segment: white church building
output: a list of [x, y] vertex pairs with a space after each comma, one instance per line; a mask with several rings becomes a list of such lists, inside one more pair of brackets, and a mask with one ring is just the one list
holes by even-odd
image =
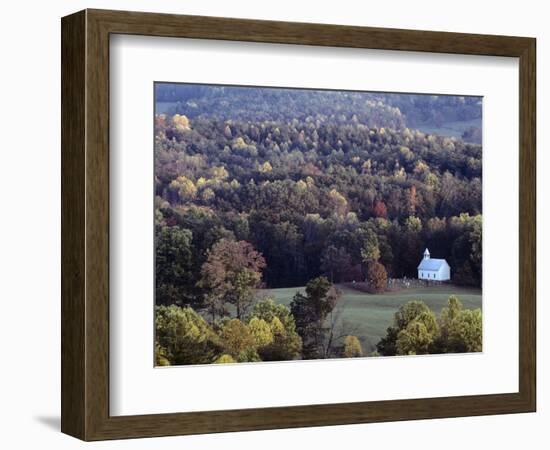
[[450, 272], [450, 267], [445, 259], [441, 259], [431, 258], [430, 254], [428, 249], [426, 249], [423, 255], [423, 258], [418, 267], [418, 279], [424, 280], [435, 281], [447, 281], [451, 279]]

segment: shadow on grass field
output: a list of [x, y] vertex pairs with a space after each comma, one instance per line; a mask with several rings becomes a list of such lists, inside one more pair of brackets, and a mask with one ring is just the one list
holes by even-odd
[[[456, 295], [465, 307], [469, 309], [482, 308], [482, 302], [481, 289], [461, 287], [449, 284], [444, 284], [418, 288], [412, 288], [380, 294], [368, 294], [349, 285], [336, 285], [342, 294], [339, 304], [341, 309], [336, 328], [338, 333], [342, 330], [349, 334], [355, 335], [360, 339], [364, 353], [369, 353], [375, 350], [375, 345], [386, 332], [386, 328], [392, 324], [394, 314], [401, 305], [411, 300], [422, 300], [438, 315], [447, 302], [449, 295]], [[263, 294], [272, 297], [277, 302], [289, 306], [292, 299], [297, 291], [303, 292], [303, 287], [264, 290]]]

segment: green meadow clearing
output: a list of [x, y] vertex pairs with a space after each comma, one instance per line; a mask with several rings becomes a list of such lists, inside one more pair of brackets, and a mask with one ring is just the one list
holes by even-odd
[[438, 127], [433, 125], [425, 124], [421, 124], [416, 127], [417, 128], [424, 133], [429, 134], [436, 134], [449, 137], [461, 138], [462, 134], [469, 128], [473, 126], [479, 126], [480, 122], [480, 119], [471, 119], [473, 120], [457, 121], [453, 121], [445, 122]]
[[[336, 335], [342, 332], [355, 335], [360, 339], [364, 352], [369, 353], [375, 349], [375, 345], [386, 332], [386, 328], [392, 324], [394, 314], [401, 305], [411, 300], [422, 300], [438, 315], [443, 307], [447, 305], [447, 300], [450, 295], [456, 295], [467, 309], [481, 308], [482, 304], [481, 289], [462, 287], [447, 284], [424, 287], [416, 287], [380, 294], [370, 294], [354, 288], [350, 284], [336, 286], [343, 293], [334, 314], [338, 314], [336, 322]], [[303, 287], [274, 289], [262, 291], [264, 295], [273, 297], [276, 302], [289, 306], [292, 299], [297, 291], [304, 291]]]

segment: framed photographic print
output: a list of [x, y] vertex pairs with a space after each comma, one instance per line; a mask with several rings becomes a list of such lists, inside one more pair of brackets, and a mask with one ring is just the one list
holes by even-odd
[[62, 431], [85, 440], [94, 440], [450, 417], [535, 411], [536, 402], [535, 277], [535, 38], [526, 38], [96, 10], [85, 10], [62, 19]]

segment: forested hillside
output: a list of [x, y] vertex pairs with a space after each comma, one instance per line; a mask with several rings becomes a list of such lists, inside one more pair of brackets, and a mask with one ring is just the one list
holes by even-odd
[[[338, 254], [338, 277], [360, 279], [361, 251], [367, 241], [379, 247], [381, 261], [391, 277], [413, 276], [424, 247], [429, 247], [433, 255], [448, 258], [458, 282], [479, 285], [481, 252], [481, 147], [458, 140], [424, 134], [401, 125], [397, 128], [382, 126], [397, 121], [401, 114], [395, 110], [389, 119], [383, 114], [369, 116], [370, 125], [366, 125], [353, 114], [327, 115], [326, 110], [354, 110], [345, 102], [338, 106], [335, 100], [340, 93], [307, 94], [316, 99], [312, 103], [321, 113], [305, 116], [298, 100], [293, 103], [275, 102], [284, 106], [280, 112], [267, 99], [257, 100], [257, 91], [240, 90], [230, 95], [232, 109], [221, 115], [246, 116], [253, 105], [259, 115], [281, 116], [280, 120], [258, 121], [218, 118], [216, 111], [224, 96], [203, 96], [185, 101], [192, 104], [185, 115], [156, 116], [156, 162], [157, 227], [175, 225], [191, 234], [189, 251], [194, 268], [190, 283], [197, 282], [207, 248], [223, 236], [251, 242], [268, 261], [263, 280], [271, 287], [303, 285], [310, 279], [327, 271], [323, 264], [330, 252]], [[381, 103], [377, 111], [394, 111]], [[203, 114], [192, 113], [199, 108]]]
[[[155, 153], [156, 299], [157, 305], [188, 305], [215, 318], [234, 314], [239, 319], [245, 317], [258, 288], [303, 286], [322, 275], [331, 283], [369, 280], [374, 288], [383, 289], [387, 278], [416, 277], [416, 268], [426, 246], [434, 257], [446, 258], [453, 269], [453, 283], [481, 286], [482, 147], [463, 140], [421, 133], [408, 123], [438, 120], [477, 119], [481, 113], [480, 98], [222, 87], [156, 84]], [[293, 305], [300, 315], [299, 297]]]
[[461, 135], [468, 142], [481, 143], [481, 129], [482, 101], [480, 97], [441, 95], [425, 95], [343, 91], [326, 91], [294, 89], [264, 88], [161, 83], [156, 85], [157, 113], [183, 114], [190, 118], [203, 117], [213, 117], [224, 120], [247, 120], [255, 122], [292, 119], [303, 120], [310, 116], [325, 118], [329, 117], [333, 124], [348, 122], [350, 118], [365, 125], [398, 128], [402, 127], [441, 129], [444, 124], [455, 123], [464, 123], [460, 128], [464, 130]]

